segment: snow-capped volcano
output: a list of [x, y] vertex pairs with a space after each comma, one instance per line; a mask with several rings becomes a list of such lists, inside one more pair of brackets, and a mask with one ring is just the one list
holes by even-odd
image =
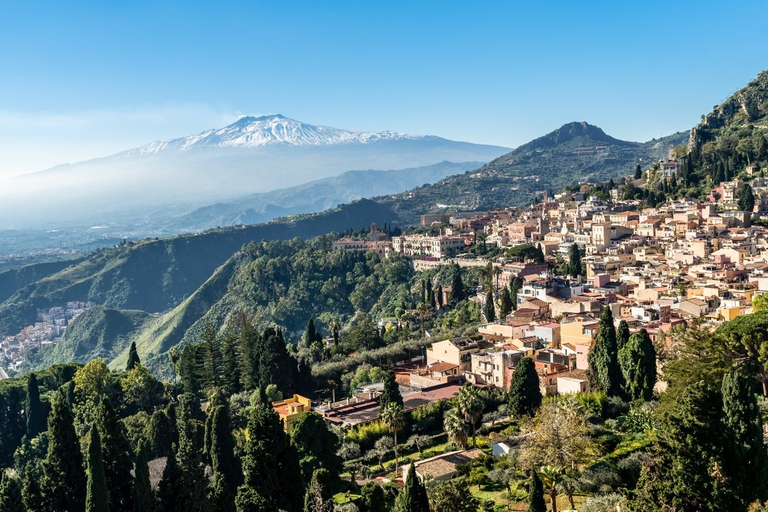
[[386, 140], [418, 140], [426, 137], [388, 131], [380, 132], [360, 132], [304, 123], [278, 114], [258, 117], [246, 116], [223, 128], [210, 130], [194, 135], [162, 142], [158, 141], [127, 152], [128, 155], [157, 153], [166, 150], [184, 151], [194, 148], [209, 147], [237, 147], [246, 148], [278, 144], [297, 146], [318, 146], [344, 144], [362, 144]]
[[[392, 132], [362, 132], [308, 124], [277, 115], [244, 117], [225, 127], [162, 142], [155, 142], [106, 157], [59, 166], [9, 180], [0, 187], [0, 227], [51, 225], [52, 219], [60, 226], [69, 224], [93, 225], [95, 218], [100, 225], [110, 221], [121, 223], [138, 215], [146, 225], [156, 225], [160, 218], [193, 211], [201, 207], [337, 176], [350, 170], [377, 171], [412, 169], [448, 163], [487, 162], [509, 151], [505, 148], [454, 141], [435, 136], [423, 136]], [[357, 198], [374, 189], [375, 173], [365, 175], [371, 182], [371, 186], [357, 183], [355, 193]], [[337, 195], [340, 201], [352, 197]]]

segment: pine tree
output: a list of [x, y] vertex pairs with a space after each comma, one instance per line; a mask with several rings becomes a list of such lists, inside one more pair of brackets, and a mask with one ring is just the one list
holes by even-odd
[[618, 396], [621, 392], [621, 371], [618, 364], [616, 335], [611, 308], [606, 306], [602, 312], [598, 331], [588, 357], [590, 381], [593, 387], [605, 393], [609, 396]]
[[240, 355], [240, 368], [239, 372], [241, 381], [242, 389], [246, 391], [252, 391], [259, 387], [258, 362], [259, 355], [257, 351], [258, 335], [255, 328], [247, 318], [243, 317], [240, 320], [240, 329], [238, 342]]
[[652, 397], [657, 376], [656, 365], [656, 352], [652, 342], [646, 330], [642, 329], [641, 331], [632, 335], [626, 345], [619, 351], [618, 359], [623, 377], [624, 389], [628, 397], [633, 400], [649, 401]]
[[31, 373], [27, 380], [25, 411], [26, 415], [26, 431], [27, 439], [32, 439], [45, 430], [46, 426], [45, 424], [46, 420], [42, 404], [40, 400], [39, 387], [35, 373]]
[[626, 344], [629, 340], [630, 334], [628, 323], [624, 320], [621, 320], [617, 329], [617, 349], [620, 351]]
[[230, 393], [237, 393], [240, 389], [240, 368], [239, 361], [240, 355], [238, 349], [237, 337], [231, 328], [226, 328], [222, 338], [222, 384]]
[[40, 484], [40, 493], [43, 498], [45, 509], [49, 511], [77, 511], [85, 509], [86, 480], [83, 468], [83, 459], [78, 438], [74, 428], [72, 412], [63, 391], [59, 390], [54, 396], [52, 403], [52, 408], [48, 422], [48, 439], [49, 443], [47, 455], [42, 464], [43, 474]]
[[22, 500], [22, 490], [20, 482], [15, 478], [13, 478], [4, 471], [0, 469], [0, 511], [5, 512], [26, 512], [26, 508]]
[[496, 318], [494, 300], [493, 293], [490, 289], [486, 294], [485, 303], [485, 317], [488, 322], [493, 322]]
[[108, 398], [103, 397], [97, 409], [97, 416], [96, 427], [99, 431], [103, 454], [102, 458], [109, 497], [110, 511], [115, 512], [127, 512], [131, 510], [132, 479], [131, 472], [133, 464], [130, 445], [123, 431], [123, 427]]
[[541, 404], [542, 398], [540, 387], [539, 377], [535, 369], [535, 362], [529, 357], [523, 357], [517, 364], [511, 380], [509, 392], [509, 407], [510, 413], [516, 416], [533, 416]]
[[384, 410], [389, 403], [394, 403], [402, 407], [404, 403], [399, 386], [395, 378], [394, 372], [390, 371], [384, 373], [383, 388], [380, 397], [380, 412]]
[[416, 474], [415, 467], [412, 462], [409, 468], [404, 487], [395, 502], [394, 512], [429, 512], [430, 508], [427, 494], [424, 485]]
[[745, 509], [754, 501], [764, 502], [768, 497], [768, 452], [763, 437], [761, 413], [749, 378], [740, 371], [727, 373], [724, 377], [722, 384], [723, 406], [723, 421], [725, 444], [723, 467]]
[[140, 359], [137, 350], [135, 342], [132, 342], [130, 346], [127, 363], [126, 364], [126, 371], [129, 371], [135, 368], [140, 363]]
[[132, 512], [155, 512], [155, 500], [151, 486], [148, 463], [147, 448], [146, 441], [140, 440], [136, 457], [132, 499], [133, 505]]
[[245, 483], [238, 488], [236, 502], [237, 509], [244, 512], [259, 511], [272, 511], [283, 510], [287, 512], [298, 512], [302, 509], [303, 491], [304, 487], [301, 478], [298, 456], [287, 435], [284, 431], [282, 421], [273, 409], [264, 405], [259, 405], [251, 412], [248, 424], [249, 436], [245, 444], [242, 460]]
[[529, 484], [528, 503], [527, 512], [547, 512], [544, 497], [544, 491], [542, 482], [535, 470], [531, 470], [531, 475]]
[[207, 389], [216, 388], [219, 384], [219, 376], [221, 372], [221, 356], [220, 341], [218, 337], [216, 328], [213, 323], [208, 322], [204, 327], [201, 339], [203, 355], [203, 363], [201, 379], [201, 384]]
[[240, 484], [241, 474], [238, 462], [234, 454], [235, 443], [230, 426], [229, 410], [226, 404], [214, 407], [211, 415], [212, 419], [211, 443], [210, 454], [214, 479], [210, 502], [215, 512], [235, 512], [234, 500], [235, 492]]
[[109, 512], [109, 494], [107, 488], [107, 482], [105, 474], [101, 442], [98, 429], [92, 427], [89, 432], [87, 473], [86, 512]]

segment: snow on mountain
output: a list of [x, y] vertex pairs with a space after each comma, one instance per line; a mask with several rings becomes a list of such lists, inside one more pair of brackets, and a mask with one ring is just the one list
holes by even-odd
[[168, 150], [184, 151], [195, 148], [212, 147], [235, 147], [246, 148], [278, 144], [297, 146], [315, 146], [345, 144], [363, 144], [386, 140], [412, 140], [437, 138], [418, 136], [388, 131], [382, 132], [360, 132], [307, 124], [277, 114], [258, 117], [246, 116], [223, 128], [210, 130], [194, 135], [162, 142], [158, 141], [136, 149], [124, 152], [122, 156], [133, 156], [137, 154], [153, 154]]

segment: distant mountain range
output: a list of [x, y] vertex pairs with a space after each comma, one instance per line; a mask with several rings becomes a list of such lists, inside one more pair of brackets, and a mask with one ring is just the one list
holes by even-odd
[[[62, 166], [16, 178], [5, 183], [0, 192], [0, 224], [5, 228], [53, 228], [74, 226], [110, 225], [120, 228], [143, 226], [148, 234], [177, 217], [216, 203], [230, 202], [251, 194], [264, 193], [336, 176], [351, 170], [400, 170], [434, 165], [442, 162], [467, 163], [485, 162], [507, 152], [508, 148], [452, 141], [434, 136], [421, 136], [390, 132], [359, 132], [306, 124], [278, 115], [258, 117], [245, 117], [226, 127], [164, 142], [158, 142], [103, 158]], [[369, 174], [372, 184], [389, 178]], [[342, 198], [350, 197], [347, 191], [337, 194]]]

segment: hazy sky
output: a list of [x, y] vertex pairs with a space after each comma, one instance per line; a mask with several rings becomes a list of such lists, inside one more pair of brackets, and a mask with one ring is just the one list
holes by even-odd
[[713, 107], [768, 67], [768, 5], [765, 0], [718, 2], [694, 1], [593, 2], [555, 1], [450, 2], [284, 1], [129, 1], [115, 2], [8, 0], [0, 2], [0, 177], [39, 170], [58, 164], [102, 156], [157, 140], [163, 140], [226, 125], [242, 114], [280, 113], [305, 122], [359, 130], [392, 130], [515, 147], [571, 121], [588, 121], [618, 138], [640, 141], [688, 128]]

